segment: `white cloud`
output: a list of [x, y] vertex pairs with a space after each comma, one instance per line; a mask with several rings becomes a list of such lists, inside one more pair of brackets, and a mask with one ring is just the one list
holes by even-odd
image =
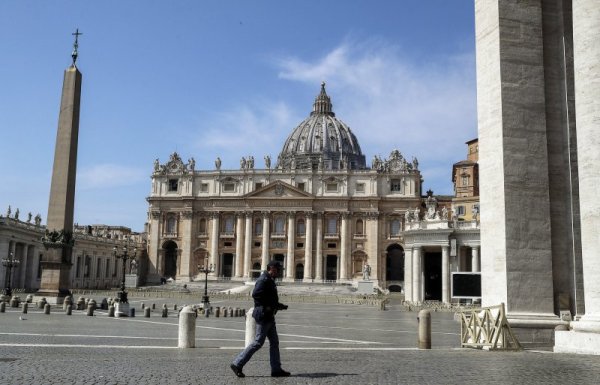
[[438, 193], [451, 193], [451, 185], [448, 179], [452, 163], [466, 158], [466, 147], [464, 142], [476, 137], [476, 121], [475, 66], [474, 53], [460, 53], [450, 57], [437, 57], [426, 63], [417, 63], [407, 58], [399, 48], [381, 41], [370, 40], [363, 42], [346, 42], [314, 61], [308, 61], [295, 57], [290, 57], [279, 60], [281, 78], [302, 82], [312, 87], [322, 80], [327, 80], [328, 92], [332, 99], [337, 116], [348, 124], [357, 136], [364, 152], [368, 159], [377, 154], [387, 157], [392, 149], [397, 148], [407, 157], [415, 156], [420, 159], [421, 170], [439, 170], [439, 164], [447, 164], [448, 171], [444, 173], [438, 171], [428, 174], [422, 171], [427, 185], [446, 186]]
[[147, 180], [148, 176], [148, 170], [144, 170], [137, 168], [107, 163], [94, 165], [90, 167], [84, 167], [77, 173], [77, 180], [78, 188], [85, 190], [104, 189], [118, 187], [135, 185], [141, 181]]

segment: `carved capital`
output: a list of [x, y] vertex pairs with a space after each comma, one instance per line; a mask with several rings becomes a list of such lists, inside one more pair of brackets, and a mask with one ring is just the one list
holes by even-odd
[[182, 213], [181, 211], [181, 216], [185, 219], [192, 219], [193, 217], [193, 211], [183, 211]]
[[151, 218], [155, 220], [161, 219], [160, 218], [161, 214], [160, 211], [151, 211], [150, 214], [151, 214]]
[[262, 211], [261, 214], [264, 220], [265, 219], [269, 219], [270, 217], [270, 212], [266, 211]]
[[373, 220], [378, 220], [379, 218], [379, 212], [367, 212], [365, 215], [367, 219], [368, 220], [372, 221]]

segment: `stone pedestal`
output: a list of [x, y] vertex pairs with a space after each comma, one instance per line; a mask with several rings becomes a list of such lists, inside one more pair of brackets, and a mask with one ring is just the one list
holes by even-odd
[[116, 302], [118, 303], [115, 303], [115, 316], [118, 317], [128, 317], [130, 308], [130, 305], [127, 303]]
[[357, 293], [362, 294], [373, 294], [374, 285], [374, 281], [358, 281], [357, 284]]
[[125, 277], [125, 287], [128, 288], [137, 288], [139, 284], [139, 276], [136, 274], [126, 274]]

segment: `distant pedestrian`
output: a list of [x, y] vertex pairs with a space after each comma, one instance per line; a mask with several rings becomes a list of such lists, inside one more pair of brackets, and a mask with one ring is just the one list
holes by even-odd
[[267, 271], [263, 272], [256, 282], [252, 295], [254, 299], [254, 310], [252, 315], [256, 322], [256, 333], [255, 340], [239, 353], [230, 366], [234, 373], [239, 377], [245, 377], [242, 370], [244, 366], [251, 358], [263, 345], [267, 337], [269, 339], [270, 351], [271, 377], [285, 377], [290, 376], [290, 372], [285, 371], [281, 367], [278, 333], [276, 328], [275, 315], [278, 310], [286, 310], [288, 306], [280, 303], [278, 297], [277, 288], [274, 280], [283, 270], [281, 263], [278, 261], [271, 261], [267, 266]]

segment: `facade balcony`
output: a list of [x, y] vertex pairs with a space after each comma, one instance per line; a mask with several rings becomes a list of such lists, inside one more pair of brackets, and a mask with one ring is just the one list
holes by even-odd
[[339, 233], [327, 233], [324, 235], [324, 239], [339, 239]]
[[220, 238], [223, 239], [231, 239], [235, 238], [235, 232], [221, 232], [220, 234]]
[[205, 239], [208, 238], [208, 233], [204, 232], [205, 233], [199, 233], [197, 234], [197, 238]]
[[271, 233], [271, 238], [274, 239], [284, 239], [286, 238], [286, 234], [284, 233]]
[[354, 234], [353, 237], [355, 239], [366, 239], [366, 235], [362, 233], [356, 233], [358, 234]]
[[175, 232], [170, 232], [168, 233], [164, 233], [163, 236], [164, 238], [169, 239], [173, 239], [178, 237], [178, 234]]

